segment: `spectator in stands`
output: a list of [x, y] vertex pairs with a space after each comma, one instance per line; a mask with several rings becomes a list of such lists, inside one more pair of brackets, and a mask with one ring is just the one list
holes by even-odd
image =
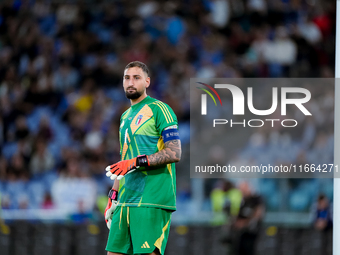
[[27, 126], [26, 119], [25, 117], [21, 115], [16, 120], [15, 141], [16, 140], [21, 140], [27, 138], [29, 136], [30, 132]]
[[38, 138], [35, 144], [35, 151], [30, 162], [30, 169], [32, 174], [37, 174], [44, 173], [53, 169], [55, 162], [55, 161], [53, 157], [49, 151], [48, 152], [46, 141]]
[[81, 175], [80, 169], [80, 165], [79, 158], [77, 157], [72, 157], [72, 156], [66, 159], [65, 169], [61, 169], [61, 172], [60, 177], [67, 178], [79, 178]]
[[48, 117], [49, 116], [42, 116], [40, 120], [38, 133], [37, 134], [37, 139], [39, 139], [43, 140], [47, 142], [51, 141], [53, 138], [53, 134], [52, 130], [50, 126], [50, 121]]
[[[4, 126], [2, 116], [0, 115], [0, 154], [2, 154], [1, 152], [2, 152], [1, 150], [4, 143]], [[1, 102], [0, 104], [1, 106]]]
[[272, 42], [267, 45], [264, 55], [265, 61], [269, 63], [269, 68], [271, 72], [272, 77], [276, 77], [287, 76], [289, 75], [289, 70], [290, 66], [296, 62], [297, 52], [297, 48], [295, 42], [288, 36], [288, 32], [286, 28], [282, 26], [276, 28], [275, 34], [275, 38]]
[[72, 140], [76, 143], [81, 142], [84, 138], [86, 133], [85, 126], [87, 121], [88, 115], [84, 113], [78, 111], [72, 107], [70, 107], [65, 114], [65, 117], [64, 117], [68, 124], [70, 129], [70, 135]]
[[65, 209], [70, 214], [87, 212], [92, 211], [95, 205], [96, 197], [96, 192], [97, 188], [93, 179], [88, 177], [89, 175], [86, 170], [86, 165], [81, 162], [76, 158], [69, 158], [66, 164], [66, 169], [63, 170], [58, 179], [54, 182], [52, 186], [51, 193], [53, 201], [55, 208], [60, 209]]
[[8, 180], [14, 181], [19, 180], [23, 180], [28, 178], [29, 176], [29, 174], [27, 166], [26, 167], [24, 159], [21, 154], [16, 154], [12, 156], [8, 170], [8, 172], [7, 177], [8, 175]]
[[93, 80], [94, 79], [86, 79], [84, 82], [84, 84], [77, 95], [73, 96], [76, 97], [71, 101], [74, 101], [74, 108], [81, 112], [89, 112], [91, 109], [93, 105], [94, 99], [94, 90], [95, 84]]
[[56, 71], [53, 76], [53, 85], [57, 91], [72, 91], [76, 86], [79, 80], [77, 71], [66, 61], [63, 61], [60, 66]]
[[1, 156], [0, 157], [0, 181], [5, 181], [7, 176], [7, 161], [5, 157]]
[[325, 195], [321, 194], [320, 194], [317, 200], [317, 204], [316, 207], [314, 225], [315, 229], [319, 230], [320, 231], [326, 231], [332, 229], [333, 224], [332, 219], [332, 215], [331, 208], [329, 202], [329, 201]]
[[46, 192], [44, 196], [44, 199], [42, 205], [42, 209], [53, 209], [54, 207], [54, 205], [51, 194], [48, 192]]
[[103, 150], [104, 134], [102, 130], [102, 121], [100, 116], [95, 116], [91, 125], [90, 129], [87, 133], [84, 138], [84, 145], [88, 153], [93, 154], [91, 153], [96, 154], [103, 153], [102, 148]]
[[22, 156], [24, 160], [25, 166], [28, 166], [31, 159], [32, 153], [32, 146], [31, 141], [28, 137], [28, 139], [22, 139], [17, 142], [17, 144], [16, 153], [21, 155]]
[[319, 28], [313, 21], [311, 17], [312, 16], [307, 16], [306, 20], [299, 25], [298, 28], [299, 33], [303, 36], [305, 40], [306, 40], [312, 45], [314, 45], [320, 42], [322, 38], [322, 36], [321, 32]]

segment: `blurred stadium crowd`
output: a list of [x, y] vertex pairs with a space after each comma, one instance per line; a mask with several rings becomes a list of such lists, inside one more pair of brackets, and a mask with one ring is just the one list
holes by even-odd
[[[62, 4], [57, 1], [42, 1], [8, 0], [0, 3], [0, 141], [1, 147], [0, 170], [0, 188], [2, 208], [47, 208], [58, 207], [87, 210], [93, 208], [96, 198], [94, 194], [105, 194], [110, 184], [103, 172], [107, 165], [119, 160], [118, 126], [120, 115], [129, 105], [122, 90], [122, 73], [127, 63], [137, 60], [147, 63], [151, 72], [151, 85], [148, 94], [169, 104], [178, 116], [182, 141], [186, 149], [189, 141], [189, 78], [238, 77], [333, 77], [335, 32], [335, 1], [297, 0], [237, 0], [167, 1], [161, 4], [155, 1], [101, 1], [85, 4]], [[306, 137], [308, 144], [322, 144], [331, 137], [322, 133], [317, 136], [315, 130], [317, 123], [308, 123]], [[184, 200], [191, 195], [185, 185], [179, 185], [179, 198]], [[178, 177], [189, 175], [184, 164], [178, 166]]]

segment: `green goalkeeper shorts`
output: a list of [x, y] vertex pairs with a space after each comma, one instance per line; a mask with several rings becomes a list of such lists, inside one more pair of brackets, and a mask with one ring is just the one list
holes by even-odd
[[106, 250], [111, 252], [127, 254], [137, 254], [152, 253], [157, 247], [161, 254], [165, 254], [164, 253], [169, 233], [172, 211], [157, 208], [137, 207], [127, 207], [121, 206], [116, 208], [113, 214], [111, 226], [107, 243]]

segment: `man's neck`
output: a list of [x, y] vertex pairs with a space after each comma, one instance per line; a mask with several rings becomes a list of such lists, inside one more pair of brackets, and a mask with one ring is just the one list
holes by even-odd
[[136, 99], [130, 99], [131, 105], [132, 106], [140, 102], [147, 97], [147, 94], [146, 93], [142, 95], [138, 98]]

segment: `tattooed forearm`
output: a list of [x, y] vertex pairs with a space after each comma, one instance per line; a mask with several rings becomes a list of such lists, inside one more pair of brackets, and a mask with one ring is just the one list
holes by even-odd
[[174, 159], [176, 162], [180, 160], [181, 156], [181, 141], [178, 139], [174, 140], [172, 140], [165, 143], [165, 148], [167, 148], [171, 149], [171, 151], [175, 153]]
[[155, 166], [162, 165], [170, 163], [177, 162], [174, 160], [175, 156], [175, 152], [168, 148], [166, 148], [154, 154], [148, 156], [150, 166]]
[[154, 166], [167, 164], [177, 162], [180, 160], [181, 156], [181, 144], [180, 140], [176, 139], [178, 140], [172, 140], [165, 143], [165, 148], [162, 150], [154, 154], [148, 156], [148, 158], [150, 166]]

